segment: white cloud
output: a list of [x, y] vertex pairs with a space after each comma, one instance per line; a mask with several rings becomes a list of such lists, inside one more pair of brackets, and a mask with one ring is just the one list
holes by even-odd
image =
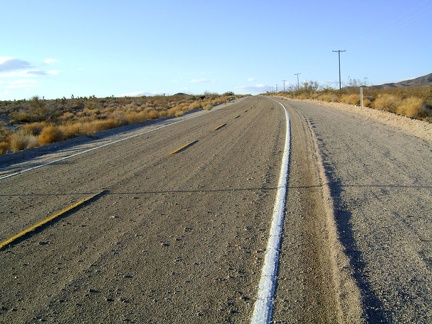
[[203, 79], [194, 79], [189, 82], [194, 83], [215, 83], [216, 81], [217, 80]]
[[7, 72], [11, 71], [28, 69], [32, 67], [30, 63], [26, 61], [11, 57], [0, 57], [0, 72]]
[[60, 73], [60, 70], [50, 70], [46, 71], [38, 70], [22, 70], [20, 71], [13, 71], [4, 73], [0, 73], [0, 78], [4, 78], [23, 77], [35, 77], [39, 76], [56, 75]]
[[29, 71], [11, 71], [13, 72], [0, 73], [0, 77], [18, 77], [27, 76], [27, 72]]
[[247, 78], [249, 79], [246, 81], [251, 82], [258, 80], [256, 79], [258, 78], [253, 77], [249, 77], [251, 78]]
[[24, 79], [20, 80], [11, 81], [3, 88], [7, 89], [26, 88], [30, 88], [36, 86], [37, 82], [34, 80], [27, 80]]
[[32, 76], [43, 76], [47, 75], [47, 72], [38, 70], [31, 70], [29, 71], [23, 71], [26, 73], [23, 75]]
[[6, 63], [5, 62], [10, 60], [14, 58], [12, 57], [0, 57], [0, 64]]
[[256, 84], [258, 85], [248, 86], [244, 86], [236, 87], [235, 90], [236, 93], [251, 93], [249, 94], [256, 93], [262, 93], [267, 91], [268, 90], [268, 86], [263, 84]]
[[48, 58], [44, 60], [44, 64], [48, 64], [53, 63], [59, 61], [53, 58]]

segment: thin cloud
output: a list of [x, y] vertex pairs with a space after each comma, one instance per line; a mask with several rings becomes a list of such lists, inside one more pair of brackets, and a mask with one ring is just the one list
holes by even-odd
[[[58, 70], [35, 70], [33, 66], [29, 62], [19, 59], [12, 57], [0, 57], [0, 77], [4, 78], [15, 77], [28, 77], [39, 76], [56, 75], [61, 72]], [[45, 65], [58, 61], [52, 58], [49, 58], [44, 61], [44, 65]]]
[[203, 79], [194, 79], [189, 82], [194, 83], [215, 83], [216, 81], [217, 80]]
[[249, 82], [253, 82], [257, 80], [258, 79], [254, 77], [250, 77], [250, 79], [249, 77], [247, 81]]
[[36, 86], [37, 82], [34, 80], [16, 80], [8, 83], [9, 84], [4, 87], [6, 89], [26, 88], [30, 88]]
[[256, 85], [246, 86], [235, 87], [236, 92], [241, 93], [260, 93], [265, 92], [268, 88], [269, 87], [263, 84], [258, 84]]
[[30, 76], [34, 75], [35, 76], [44, 76], [48, 74], [46, 71], [30, 70], [32, 71], [25, 71], [25, 75], [29, 75]]
[[32, 67], [30, 63], [26, 61], [11, 57], [0, 57], [0, 72], [6, 72], [20, 70], [28, 69]]
[[44, 64], [46, 64], [46, 65], [59, 61], [53, 58], [48, 58], [44, 60]]

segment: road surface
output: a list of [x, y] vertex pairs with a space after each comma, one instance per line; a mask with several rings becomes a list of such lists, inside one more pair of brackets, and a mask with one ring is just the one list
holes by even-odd
[[[1, 214], [0, 242], [86, 198], [99, 193], [96, 198], [0, 251], [0, 322], [33, 322], [44, 321], [56, 323], [94, 322], [203, 323], [248, 323], [251, 319], [266, 248], [284, 144], [286, 123], [282, 107], [272, 99], [251, 96], [235, 104], [150, 125], [57, 152], [3, 167], [0, 176]], [[294, 101], [284, 101], [291, 115], [291, 153], [286, 214], [273, 319], [275, 323], [307, 322], [400, 321], [416, 319], [421, 322], [430, 319], [431, 257], [431, 188], [431, 144], [400, 133], [395, 129], [336, 110]]]

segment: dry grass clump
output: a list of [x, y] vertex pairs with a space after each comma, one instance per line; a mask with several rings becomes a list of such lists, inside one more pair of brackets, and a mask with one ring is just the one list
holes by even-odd
[[41, 132], [47, 125], [46, 122], [36, 122], [32, 123], [26, 124], [21, 127], [21, 129], [33, 135], [38, 136]]
[[319, 100], [320, 100], [328, 102], [337, 102], [338, 98], [338, 96], [336, 94], [332, 93], [323, 93], [316, 98]]
[[358, 94], [346, 94], [341, 96], [340, 99], [341, 102], [353, 105], [359, 105], [360, 103], [360, 95]]
[[0, 101], [0, 154], [16, 151], [60, 141], [78, 136], [91, 134], [100, 131], [110, 129], [124, 125], [133, 124], [166, 117], [180, 117], [187, 111], [199, 109], [210, 109], [215, 105], [232, 100], [239, 97], [230, 92], [222, 95], [208, 93], [199, 96], [180, 94], [169, 96], [164, 95], [148, 97], [132, 97], [116, 98], [112, 97], [98, 98], [94, 96], [65, 99], [46, 100], [40, 97], [36, 96], [28, 100], [6, 101]]
[[[425, 121], [432, 122], [432, 87], [422, 87], [390, 88], [366, 87], [363, 88], [364, 95], [363, 102], [363, 106], [398, 114], [412, 118], [420, 119]], [[348, 87], [340, 91], [335, 89], [327, 88], [319, 91], [317, 90], [312, 91], [303, 88], [299, 90], [293, 88], [288, 92], [278, 93], [277, 96], [284, 96], [299, 99], [316, 99], [329, 102], [341, 102], [354, 105], [360, 105], [360, 87]]]
[[43, 129], [40, 134], [37, 138], [40, 145], [45, 145], [51, 143], [62, 141], [64, 138], [63, 133], [58, 126], [54, 125], [49, 125], [44, 128]]
[[10, 147], [10, 143], [6, 141], [2, 141], [1, 143], [0, 141], [0, 154], [4, 154], [7, 153]]
[[170, 108], [166, 111], [168, 117], [172, 117], [176, 116], [177, 117], [181, 117], [176, 115], [182, 113], [184, 114], [184, 112], [183, 110], [187, 108], [183, 106], [185, 105], [181, 105]]
[[394, 113], [395, 113], [399, 105], [401, 104], [402, 100], [398, 97], [394, 95], [390, 94], [383, 94], [378, 96], [375, 100], [373, 105], [375, 109], [387, 111]]
[[9, 140], [9, 147], [12, 152], [14, 152], [39, 146], [38, 138], [27, 131], [23, 130], [21, 130], [17, 132], [10, 135]]
[[404, 99], [398, 107], [397, 106], [396, 112], [397, 114], [404, 115], [411, 118], [417, 118], [422, 116], [424, 112], [425, 108], [424, 106], [424, 102], [421, 98], [415, 97], [411, 97]]

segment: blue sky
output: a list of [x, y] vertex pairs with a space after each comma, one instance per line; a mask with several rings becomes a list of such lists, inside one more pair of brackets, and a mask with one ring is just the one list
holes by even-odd
[[29, 98], [36, 95], [47, 98], [95, 95], [99, 97], [142, 94], [146, 95], [183, 92], [194, 94], [209, 92], [261, 93], [277, 86], [281, 89], [297, 82], [295, 73], [299, 73], [300, 82], [313, 80], [324, 86], [338, 86], [338, 55], [333, 50], [347, 50], [341, 54], [342, 81], [367, 78], [371, 84], [395, 82], [432, 73], [432, 0], [369, 0], [357, 1], [335, 0], [320, 1], [316, 0], [288, 1], [274, 0], [229, 0], [207, 1], [185, 0], [0, 0], [0, 100]]

